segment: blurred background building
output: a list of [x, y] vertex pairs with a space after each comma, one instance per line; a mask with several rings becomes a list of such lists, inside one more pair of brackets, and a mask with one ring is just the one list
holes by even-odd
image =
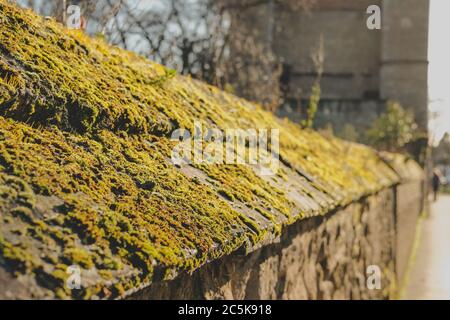
[[[239, 23], [244, 24], [246, 28], [253, 28], [265, 31], [260, 36], [260, 41], [266, 41], [275, 56], [282, 64], [280, 84], [283, 102], [276, 113], [298, 121], [303, 117], [313, 85], [319, 75], [314, 60], [317, 50], [323, 50], [323, 63], [320, 82], [321, 96], [315, 125], [321, 127], [332, 124], [334, 131], [340, 132], [348, 124], [354, 125], [357, 129], [367, 129], [384, 109], [386, 100], [397, 100], [407, 109], [412, 110], [420, 130], [427, 131], [427, 82], [428, 62], [427, 57], [429, 0], [386, 0], [382, 1], [366, 0], [319, 0], [314, 2], [308, 10], [292, 10], [278, 0], [260, 1], [239, 14]], [[381, 30], [369, 30], [365, 24], [369, 16], [366, 12], [367, 8], [374, 3], [382, 8]], [[267, 90], [273, 89], [273, 84], [269, 82]]]

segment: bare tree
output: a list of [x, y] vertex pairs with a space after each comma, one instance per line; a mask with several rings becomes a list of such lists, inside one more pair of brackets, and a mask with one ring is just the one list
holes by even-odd
[[309, 11], [314, 4], [316, 0], [220, 0], [223, 10], [228, 13], [231, 18], [227, 45], [231, 53], [226, 57], [225, 66], [226, 74], [222, 84], [226, 83], [230, 85], [237, 94], [246, 98], [262, 103], [265, 108], [274, 112], [283, 102], [285, 91], [283, 87], [283, 64], [274, 52], [273, 40], [276, 23], [274, 15], [275, 10], [298, 10]]
[[231, 91], [249, 99], [260, 102], [268, 109], [273, 111], [281, 104], [283, 97], [280, 82], [282, 75], [282, 64], [273, 53], [270, 30], [273, 26], [271, 19], [267, 19], [267, 25], [258, 26], [247, 20], [249, 12], [265, 6], [269, 10], [276, 8], [271, 6], [280, 6], [290, 10], [309, 10], [316, 0], [133, 0], [70, 0], [66, 1], [56, 0], [21, 0], [42, 14], [53, 14], [62, 22], [61, 15], [65, 12], [64, 8], [69, 4], [81, 5], [83, 16], [88, 22], [86, 31], [92, 35], [101, 35], [108, 42], [136, 52], [176, 70], [182, 74], [190, 74], [195, 77]]

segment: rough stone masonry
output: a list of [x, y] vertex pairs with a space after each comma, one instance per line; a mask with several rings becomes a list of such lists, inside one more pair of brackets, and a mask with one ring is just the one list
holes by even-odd
[[[128, 298], [189, 298], [348, 299], [387, 298], [393, 295], [408, 256], [416, 219], [423, 208], [422, 171], [415, 162], [399, 155], [381, 154], [365, 146], [322, 135], [264, 111], [257, 105], [190, 78], [176, 75], [170, 70], [130, 52], [110, 46], [100, 39], [91, 39], [79, 31], [66, 29], [55, 21], [45, 19], [4, 0], [0, 0], [0, 176], [0, 298], [103, 299]], [[279, 134], [279, 170], [272, 176], [259, 176], [252, 165], [244, 164], [210, 165], [203, 163], [176, 165], [169, 159], [175, 143], [170, 139], [172, 131], [182, 128], [191, 129], [196, 121], [206, 128], [277, 129]], [[374, 266], [379, 272], [381, 288], [367, 287], [367, 269]]]
[[[402, 277], [415, 229], [415, 222], [421, 211], [421, 196], [420, 180], [415, 183], [416, 189], [411, 193], [398, 194], [398, 188], [390, 188], [356, 202], [344, 208], [333, 211], [323, 217], [317, 217], [296, 223], [288, 228], [277, 242], [255, 251], [247, 255], [243, 252], [234, 254], [203, 267], [191, 275], [184, 275], [173, 281], [155, 284], [131, 296], [132, 299], [387, 299], [396, 297], [398, 287], [402, 285]], [[375, 265], [382, 269], [381, 288], [372, 290], [367, 287], [368, 274], [367, 267], [371, 265]], [[411, 201], [405, 211], [397, 212], [395, 204], [399, 199], [407, 196]], [[403, 217], [402, 225], [395, 224], [400, 214]]]

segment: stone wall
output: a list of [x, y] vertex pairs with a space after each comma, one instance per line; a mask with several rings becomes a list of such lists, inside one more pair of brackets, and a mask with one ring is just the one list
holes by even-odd
[[[317, 114], [314, 121], [314, 126], [318, 128], [324, 128], [331, 125], [335, 133], [340, 134], [344, 129], [346, 125], [351, 125], [360, 132], [365, 132], [381, 114], [385, 111], [386, 107], [385, 102], [375, 99], [321, 99], [319, 103]], [[285, 104], [277, 110], [276, 114], [282, 118], [286, 117], [295, 122], [299, 122], [305, 117], [300, 108], [296, 108], [289, 104]], [[306, 106], [309, 102], [306, 100], [302, 100], [301, 105]]]
[[[394, 291], [395, 275], [401, 274], [407, 258], [417, 216], [420, 211], [422, 171], [417, 164], [401, 155], [380, 153], [363, 145], [348, 142], [310, 130], [303, 130], [292, 122], [279, 119], [254, 104], [188, 77], [173, 74], [164, 67], [128, 52], [66, 29], [55, 21], [42, 18], [5, 0], [0, 0], [0, 73], [6, 80], [0, 83], [0, 298], [19, 299], [217, 298], [386, 298]], [[236, 146], [246, 155], [256, 154], [260, 161], [243, 164], [238, 150], [236, 163], [222, 164], [219, 158], [210, 163], [210, 144], [202, 146], [204, 160], [181, 164], [172, 157], [180, 142], [173, 134], [178, 126], [197, 136], [197, 122], [204, 133], [202, 140], [211, 140], [210, 131], [228, 133], [230, 128], [241, 128], [250, 132], [264, 128], [278, 134], [270, 137], [270, 151], [260, 153], [262, 146], [269, 143], [259, 131], [259, 147], [238, 135]], [[366, 267], [377, 265], [382, 273], [382, 290], [368, 291], [365, 286]], [[51, 59], [51, 66], [30, 53]], [[77, 78], [75, 85], [68, 87], [60, 84], [71, 83]]]
[[413, 111], [416, 117], [420, 130], [427, 131], [428, 117], [427, 111], [428, 97], [428, 33], [429, 11], [429, 1], [421, 0], [383, 0], [383, 30], [380, 79], [380, 90], [381, 98], [398, 100]]
[[397, 278], [400, 285], [404, 280], [405, 272], [414, 240], [415, 232], [418, 219], [420, 215], [424, 210], [424, 204], [416, 202], [418, 198], [423, 198], [424, 194], [424, 184], [409, 182], [401, 185], [397, 186], [396, 191], [397, 195], [396, 224], [396, 249], [397, 247], [396, 262]]
[[[396, 100], [414, 113], [420, 129], [427, 132], [427, 79], [428, 59], [427, 61], [429, 0], [362, 0], [358, 1], [342, 0], [317, 0], [310, 11], [293, 10], [283, 5], [283, 1], [268, 0], [239, 13], [243, 18], [235, 22], [237, 31], [242, 27], [252, 27], [260, 33], [257, 40], [269, 44], [273, 52], [283, 66], [283, 71], [280, 82], [285, 100], [294, 110], [287, 115], [294, 120], [302, 107], [298, 106], [298, 102], [309, 97], [311, 88], [317, 77], [316, 68], [311, 57], [319, 46], [321, 37], [323, 39], [324, 57], [323, 73], [321, 80], [321, 98], [327, 100], [343, 101], [376, 100], [383, 104], [386, 100]], [[368, 16], [366, 12], [369, 5], [378, 5], [382, 8], [381, 30], [368, 30], [366, 23]], [[352, 122], [353, 118], [344, 108], [341, 112], [345, 117], [345, 121], [357, 126]], [[268, 90], [275, 85], [271, 82]], [[372, 112], [369, 105], [368, 114]]]
[[[313, 7], [312, 12], [293, 11], [285, 10], [281, 7], [275, 12], [276, 20], [278, 26], [275, 30], [273, 49], [289, 70], [290, 76], [288, 96], [295, 97], [302, 93], [303, 98], [308, 98], [310, 87], [317, 77], [316, 70], [311, 56], [317, 51], [322, 37], [323, 41], [324, 61], [321, 83], [323, 99], [361, 99], [374, 92], [378, 92], [379, 80], [381, 31], [377, 30], [369, 30], [366, 26], [366, 4], [359, 2], [350, 8], [337, 8], [342, 1], [337, 1], [333, 7]], [[322, 4], [322, 0], [317, 2], [318, 6]]]
[[[422, 209], [422, 195], [421, 182], [417, 181], [390, 188], [321, 217], [314, 217], [304, 221], [300, 221], [287, 228], [277, 242], [250, 253], [238, 252], [206, 265], [196, 271], [192, 275], [184, 274], [172, 281], [156, 283], [130, 296], [131, 299], [386, 299], [394, 296], [400, 283], [414, 236], [415, 223]], [[382, 273], [380, 290], [368, 290], [367, 285], [367, 268], [370, 264], [378, 266]]]

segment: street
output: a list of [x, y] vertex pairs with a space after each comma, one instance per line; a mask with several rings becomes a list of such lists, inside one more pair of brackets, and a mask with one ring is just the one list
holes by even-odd
[[422, 225], [420, 229], [419, 242], [414, 253], [408, 281], [402, 299], [410, 299], [414, 300], [425, 299], [450, 299], [450, 196], [446, 195], [440, 195], [437, 202], [431, 204], [431, 211], [429, 216], [422, 221]]

